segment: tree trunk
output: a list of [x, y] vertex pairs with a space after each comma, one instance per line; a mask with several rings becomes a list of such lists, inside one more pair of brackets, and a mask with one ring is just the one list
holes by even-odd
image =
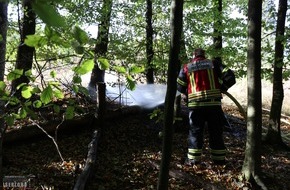
[[153, 84], [154, 82], [154, 69], [152, 63], [153, 58], [154, 54], [153, 47], [153, 36], [152, 17], [152, 0], [146, 0], [147, 5], [146, 14], [146, 24], [147, 22], [146, 29], [146, 47], [147, 63], [146, 68], [147, 66], [146, 73], [146, 79], [148, 84]]
[[[180, 44], [180, 52], [179, 56], [180, 60], [180, 64], [178, 64], [178, 72], [181, 68], [181, 66], [189, 61], [189, 59], [186, 52], [186, 49], [184, 35], [184, 31], [182, 27], [181, 39]], [[182, 102], [181, 94], [177, 96], [176, 95], [175, 104], [175, 116], [176, 118], [180, 118], [181, 116], [181, 100]]]
[[282, 68], [284, 64], [283, 62], [284, 42], [285, 23], [287, 8], [287, 0], [279, 0], [278, 14], [276, 30], [275, 53], [274, 65], [273, 82], [273, 88], [272, 101], [270, 113], [269, 123], [267, 132], [266, 137], [267, 142], [274, 144], [282, 145], [287, 146], [283, 142], [281, 135], [280, 125], [281, 113], [284, 95], [283, 86], [282, 79], [283, 81], [283, 70]]
[[261, 88], [261, 28], [262, 6], [262, 0], [248, 0], [248, 55], [247, 59], [248, 65], [247, 73], [248, 87], [248, 93], [247, 126], [247, 137], [245, 155], [242, 171], [247, 181], [252, 182], [253, 186], [257, 184], [266, 190], [263, 183], [260, 179], [261, 167], [261, 147], [262, 125], [262, 111]]
[[214, 59], [219, 62], [221, 63], [222, 61], [221, 55], [222, 53], [222, 0], [214, 0], [214, 3], [217, 10], [214, 12], [217, 14], [214, 14], [214, 27], [213, 42], [214, 48], [216, 52]]
[[100, 57], [105, 57], [108, 49], [108, 44], [109, 38], [108, 40], [109, 32], [110, 22], [112, 6], [112, 0], [105, 0], [103, 1], [102, 14], [101, 21], [98, 28], [98, 34], [97, 41], [95, 47], [94, 54], [95, 52], [95, 64], [91, 74], [89, 85], [91, 87], [96, 90], [96, 86], [97, 82], [104, 82], [105, 80], [105, 71], [100, 68], [98, 64], [97, 59]]
[[[7, 27], [8, 23], [7, 18], [7, 9], [8, 3], [4, 1], [2, 2], [0, 2], [0, 34], [2, 38], [2, 39], [0, 42], [0, 81], [4, 81], [5, 66], [6, 46]], [[4, 178], [2, 171], [3, 171], [2, 167], [3, 163], [3, 151], [2, 147], [3, 143], [3, 138], [5, 131], [5, 127], [4, 120], [2, 117], [4, 114], [4, 102], [0, 100], [0, 117], [1, 115], [0, 122], [0, 189], [3, 189], [3, 176]]]
[[172, 149], [173, 128], [174, 108], [174, 102], [177, 88], [176, 83], [178, 71], [178, 66], [180, 63], [179, 55], [180, 53], [180, 45], [183, 17], [183, 0], [173, 0], [171, 4], [171, 40], [169, 56], [168, 72], [167, 81], [167, 90], [165, 100], [164, 122], [164, 126], [163, 133], [164, 134], [163, 138], [162, 157], [158, 183], [158, 190], [168, 190], [168, 185], [169, 169], [171, 157]]
[[[15, 69], [23, 69], [23, 72], [32, 69], [33, 58], [33, 54], [35, 50], [35, 48], [34, 47], [30, 47], [24, 44], [24, 41], [27, 35], [30, 35], [35, 34], [35, 29], [36, 23], [35, 21], [36, 17], [34, 12], [32, 9], [31, 1], [29, 0], [23, 0], [23, 21], [21, 25], [20, 32], [20, 44], [18, 47], [16, 63]], [[15, 92], [18, 85], [24, 83], [29, 83], [29, 78], [23, 74], [20, 78], [16, 79], [12, 82], [12, 93]], [[17, 96], [21, 96], [18, 94], [17, 92]]]

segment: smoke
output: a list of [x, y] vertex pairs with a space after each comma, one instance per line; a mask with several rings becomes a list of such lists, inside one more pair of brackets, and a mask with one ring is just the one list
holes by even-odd
[[124, 105], [131, 106], [139, 106], [144, 109], [152, 109], [159, 106], [163, 104], [165, 99], [166, 91], [167, 86], [163, 84], [138, 84], [135, 90], [131, 91], [131, 90], [125, 88], [124, 86], [116, 87], [107, 86], [107, 96], [111, 99], [115, 100]]
[[[142, 109], [147, 110], [151, 110], [155, 108], [163, 105], [165, 100], [167, 85], [163, 84], [137, 84], [136, 89], [132, 91], [128, 89], [123, 85], [116, 85], [116, 81], [120, 80], [116, 74], [106, 73], [106, 95], [110, 100], [123, 105], [130, 106], [138, 106]], [[96, 100], [97, 94], [95, 87], [90, 87], [88, 84], [90, 77], [89, 73], [82, 77], [82, 84], [87, 87], [89, 92], [89, 96], [94, 100]], [[113, 86], [108, 84], [115, 84]], [[177, 91], [177, 95], [179, 94]]]

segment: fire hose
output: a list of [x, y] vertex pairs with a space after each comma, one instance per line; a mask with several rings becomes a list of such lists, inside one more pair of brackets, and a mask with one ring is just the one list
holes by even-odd
[[221, 92], [226, 95], [234, 102], [237, 107], [238, 107], [239, 111], [244, 118], [246, 120], [247, 120], [247, 116], [245, 111], [241, 105], [236, 99], [236, 98], [233, 97], [229, 92], [225, 91], [226, 92]]

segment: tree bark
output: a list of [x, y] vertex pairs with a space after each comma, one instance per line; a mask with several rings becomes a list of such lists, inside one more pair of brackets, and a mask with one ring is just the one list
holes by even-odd
[[109, 39], [108, 40], [109, 34], [110, 20], [111, 16], [112, 6], [112, 0], [105, 0], [103, 1], [101, 21], [98, 28], [98, 35], [97, 40], [94, 51], [95, 55], [95, 64], [91, 74], [89, 85], [91, 87], [96, 90], [96, 84], [99, 82], [104, 82], [105, 80], [105, 71], [100, 68], [98, 64], [97, 59], [100, 57], [105, 57], [108, 49], [108, 45]]
[[147, 63], [146, 68], [147, 66], [146, 72], [146, 76], [147, 84], [153, 84], [154, 82], [154, 69], [152, 63], [153, 58], [154, 54], [153, 47], [153, 36], [152, 17], [152, 0], [146, 0], [147, 5], [146, 14], [146, 47]]
[[283, 65], [284, 65], [283, 61], [284, 55], [283, 57], [284, 49], [284, 42], [285, 24], [287, 8], [287, 0], [279, 0], [278, 13], [277, 23], [276, 28], [275, 54], [274, 64], [273, 83], [273, 90], [271, 108], [268, 129], [267, 127], [266, 141], [272, 144], [282, 145], [287, 146], [283, 142], [281, 135], [281, 131], [280, 127], [281, 121], [281, 113], [284, 96], [283, 85]]
[[246, 144], [245, 157], [243, 165], [242, 171], [247, 181], [251, 182], [254, 185], [260, 185], [263, 189], [267, 189], [264, 185], [260, 178], [261, 170], [261, 148], [262, 126], [262, 111], [261, 88], [261, 28], [262, 6], [262, 0], [249, 0], [248, 3], [248, 55], [247, 59], [248, 65], [247, 73], [248, 99], [247, 106], [248, 104], [247, 113], [247, 140]]
[[171, 157], [172, 149], [173, 128], [174, 108], [174, 102], [177, 88], [176, 85], [178, 70], [180, 63], [179, 55], [180, 53], [180, 45], [183, 17], [183, 0], [172, 0], [171, 7], [171, 38], [169, 56], [168, 72], [167, 81], [167, 90], [165, 100], [164, 122], [163, 137], [162, 158], [161, 163], [158, 182], [158, 190], [168, 190], [168, 185], [169, 169]]
[[222, 0], [214, 0], [214, 2], [216, 9], [214, 16], [214, 27], [213, 42], [214, 48], [216, 52], [214, 59], [219, 62], [221, 63], [222, 61]]
[[[189, 60], [189, 59], [186, 52], [186, 49], [184, 33], [183, 27], [182, 29], [180, 45], [180, 56], [179, 54], [180, 63], [178, 65], [178, 71], [180, 70], [183, 65], [184, 64], [188, 62]], [[181, 116], [181, 105], [182, 101], [181, 94], [177, 96], [176, 95], [175, 104], [175, 116], [176, 118], [180, 118]], [[176, 122], [178, 122], [177, 120]]]
[[[30, 47], [24, 44], [24, 41], [27, 35], [30, 35], [35, 34], [35, 29], [36, 23], [35, 21], [36, 17], [34, 12], [32, 9], [31, 1], [29, 0], [23, 0], [23, 22], [21, 23], [20, 34], [20, 44], [18, 47], [17, 53], [17, 57], [15, 69], [23, 69], [23, 73], [28, 70], [32, 69], [33, 58], [33, 54], [35, 50], [35, 48], [34, 47]], [[21, 77], [12, 81], [12, 93], [15, 92], [18, 85], [24, 83], [29, 83], [29, 78], [23, 74]], [[18, 93], [15, 95], [20, 96]]]
[[[4, 1], [2, 2], [0, 2], [0, 34], [2, 38], [2, 39], [0, 42], [0, 81], [4, 81], [5, 66], [6, 46], [7, 28], [8, 24], [7, 15], [7, 11], [8, 3]], [[5, 131], [4, 117], [3, 119], [4, 114], [4, 103], [1, 99], [0, 102], [0, 189], [3, 189], [3, 176], [4, 178], [2, 171], [4, 170], [2, 169], [3, 163], [3, 139]]]

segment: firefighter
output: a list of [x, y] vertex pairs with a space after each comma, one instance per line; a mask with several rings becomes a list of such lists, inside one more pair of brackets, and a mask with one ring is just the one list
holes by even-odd
[[221, 105], [222, 91], [226, 91], [236, 82], [234, 73], [229, 69], [225, 72], [222, 71], [225, 70], [224, 66], [219, 62], [214, 60], [210, 60], [205, 57], [205, 50], [198, 48], [193, 52], [193, 59], [180, 70], [177, 82], [177, 87], [178, 91], [185, 95], [189, 112], [189, 124], [188, 147], [187, 157], [185, 161], [185, 165], [191, 165], [199, 164], [201, 161], [202, 150], [204, 141], [204, 130], [205, 124], [207, 124], [209, 136], [209, 142], [211, 157], [214, 164], [222, 165], [225, 164], [226, 149], [223, 138], [224, 114]]

